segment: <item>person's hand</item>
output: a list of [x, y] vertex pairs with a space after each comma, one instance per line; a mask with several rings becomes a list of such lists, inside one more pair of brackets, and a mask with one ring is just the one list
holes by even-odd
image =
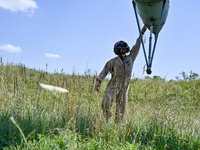
[[141, 31], [143, 36], [143, 34], [144, 34], [147, 28], [145, 25], [144, 25]]
[[96, 81], [95, 90], [99, 91], [100, 87], [100, 85], [101, 85], [99, 80]]

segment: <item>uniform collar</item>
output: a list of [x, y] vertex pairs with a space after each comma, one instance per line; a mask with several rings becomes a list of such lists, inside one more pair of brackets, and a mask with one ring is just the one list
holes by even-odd
[[126, 56], [124, 57], [122, 61], [122, 57], [121, 59], [119, 55], [117, 58], [122, 66], [123, 64], [124, 66], [124, 60], [128, 57]]

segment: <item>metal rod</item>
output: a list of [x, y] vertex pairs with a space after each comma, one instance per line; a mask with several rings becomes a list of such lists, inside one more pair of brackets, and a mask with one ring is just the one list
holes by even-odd
[[150, 67], [151, 67], [153, 60], [153, 58], [156, 46], [157, 42], [158, 36], [160, 29], [162, 19], [165, 6], [166, 2], [166, 0], [164, 0], [163, 3], [162, 11], [160, 17], [159, 21], [159, 25], [158, 25], [156, 34], [155, 39], [153, 50], [151, 58]]
[[146, 67], [150, 67], [151, 65], [150, 66], [151, 60], [151, 55], [152, 43], [152, 39], [153, 25], [153, 20], [151, 20], [150, 28], [150, 32], [149, 43], [149, 49], [148, 62], [148, 66]]
[[136, 4], [134, 0], [132, 1], [134, 10], [137, 23], [140, 36], [142, 44], [144, 54], [146, 63], [147, 67], [148, 65], [148, 63], [146, 54], [145, 50], [144, 43], [141, 31], [139, 22], [138, 17], [136, 10]]

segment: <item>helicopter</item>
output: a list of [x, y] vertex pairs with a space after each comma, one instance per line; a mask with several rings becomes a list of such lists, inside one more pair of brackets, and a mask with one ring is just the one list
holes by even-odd
[[[148, 73], [146, 74], [151, 74], [152, 72], [151, 68], [152, 66], [153, 59], [158, 38], [159, 33], [163, 27], [166, 21], [168, 15], [169, 9], [169, 0], [133, 0], [132, 2], [134, 10], [136, 20], [138, 28], [142, 43], [143, 51], [147, 68], [146, 72]], [[141, 31], [140, 26], [138, 14], [143, 22], [144, 25], [149, 29], [150, 33], [149, 42], [149, 46], [148, 57], [144, 46], [144, 42]], [[154, 44], [152, 50], [152, 34], [156, 35], [155, 36]]]

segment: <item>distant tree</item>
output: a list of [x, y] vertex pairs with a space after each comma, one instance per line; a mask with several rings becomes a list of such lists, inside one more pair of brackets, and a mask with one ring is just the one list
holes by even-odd
[[[191, 70], [189, 75], [186, 75], [188, 74], [184, 72], [184, 71], [178, 74], [181, 74], [183, 78], [183, 80], [187, 81], [188, 80], [193, 80], [198, 78], [199, 76], [200, 75], [196, 73]], [[177, 79], [178, 79], [178, 78], [177, 77]]]
[[190, 72], [189, 79], [192, 80], [193, 79], [197, 79], [199, 76], [199, 74], [192, 72], [192, 69]]
[[178, 73], [182, 75], [183, 79], [183, 80], [187, 81], [185, 80], [188, 80], [188, 76], [184, 71], [180, 73]]
[[163, 79], [159, 76], [155, 76], [157, 75], [153, 76], [153, 79]]
[[145, 79], [153, 79], [149, 76], [145, 76]]

